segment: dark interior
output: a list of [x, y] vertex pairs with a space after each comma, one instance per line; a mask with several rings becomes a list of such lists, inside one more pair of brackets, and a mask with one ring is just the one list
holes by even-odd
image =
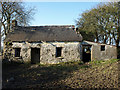
[[20, 57], [20, 50], [22, 49], [18, 48], [15, 48], [15, 57]]
[[83, 48], [83, 61], [84, 63], [87, 62], [91, 61], [91, 45], [84, 45]]
[[33, 64], [40, 63], [40, 48], [31, 48], [31, 63]]
[[62, 47], [56, 47], [56, 57], [61, 57]]

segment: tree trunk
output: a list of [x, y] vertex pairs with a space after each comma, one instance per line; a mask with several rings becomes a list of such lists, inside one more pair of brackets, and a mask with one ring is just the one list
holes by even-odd
[[118, 11], [118, 29], [117, 27], [118, 31], [117, 29], [117, 34], [116, 47], [120, 46], [119, 45], [120, 39], [120, 0], [118, 3], [118, 8], [119, 6]]
[[8, 24], [7, 27], [8, 25], [7, 29], [8, 29], [7, 33], [9, 33], [10, 29], [10, 15], [8, 15], [7, 24]]
[[111, 36], [109, 40], [109, 45], [111, 45]]
[[120, 37], [120, 0], [118, 3], [118, 22], [117, 35], [116, 45], [117, 49], [117, 58], [120, 58], [119, 55], [120, 54], [119, 51], [120, 47], [119, 49]]
[[95, 33], [96, 41], [97, 44], [99, 40], [97, 30]]

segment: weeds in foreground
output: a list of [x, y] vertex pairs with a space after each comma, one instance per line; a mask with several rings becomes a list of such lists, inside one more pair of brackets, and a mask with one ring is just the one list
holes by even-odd
[[109, 60], [98, 60], [89, 62], [90, 64], [95, 65], [100, 65], [104, 64], [113, 63], [119, 61], [119, 59], [113, 59]]
[[[35, 64], [26, 63], [22, 64], [22, 66], [27, 67], [29, 67], [33, 65], [38, 65], [39, 69], [41, 66], [41, 68], [45, 68], [51, 70], [56, 70], [54, 71], [61, 70], [59, 71], [65, 70], [69, 72], [72, 71], [80, 69], [86, 69], [92, 67], [96, 67], [100, 65], [107, 64], [111, 64], [115, 62], [119, 61], [119, 59], [112, 59], [110, 60], [99, 60], [88, 62], [87, 64], [80, 61], [74, 62], [64, 62], [57, 64], [48, 65], [44, 65], [39, 63]], [[7, 63], [9, 64], [5, 64], [3, 65], [7, 67], [10, 66], [16, 66], [20, 65], [21, 67], [21, 64], [15, 63]]]

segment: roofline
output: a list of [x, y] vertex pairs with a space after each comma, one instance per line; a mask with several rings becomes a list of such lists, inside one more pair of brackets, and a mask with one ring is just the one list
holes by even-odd
[[114, 45], [112, 45], [101, 43], [89, 41], [84, 40], [83, 42], [89, 42], [98, 44], [105, 45], [114, 46], [117, 47]]
[[75, 25], [42, 25], [38, 26], [15, 26], [18, 27], [74, 27], [75, 29]]
[[[40, 43], [45, 42], [83, 42], [81, 41], [11, 41], [14, 42], [31, 42], [29, 43], [37, 42], [39, 43], [42, 42]], [[6, 40], [5, 42], [7, 42]]]

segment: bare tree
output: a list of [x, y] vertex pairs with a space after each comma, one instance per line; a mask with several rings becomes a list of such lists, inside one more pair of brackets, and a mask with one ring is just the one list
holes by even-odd
[[[10, 31], [12, 26], [11, 26], [12, 24], [12, 20], [17, 20], [19, 25], [23, 26], [24, 25], [25, 26], [30, 24], [31, 19], [33, 19], [33, 15], [35, 10], [34, 8], [30, 8], [26, 7], [24, 3], [22, 2], [0, 2], [0, 24], [1, 24], [0, 28], [3, 28], [0, 30], [1, 32], [1, 37], [4, 37], [2, 36], [6, 37], [6, 36]], [[1, 42], [1, 39], [0, 41]], [[1, 47], [1, 44], [0, 45]]]
[[34, 9], [33, 8], [29, 8], [28, 10], [28, 8], [26, 9], [24, 4], [21, 2], [2, 2], [0, 3], [1, 5], [1, 11], [0, 12], [2, 13], [1, 22], [4, 29], [2, 34], [5, 35], [6, 35], [10, 32], [11, 28], [12, 19], [13, 20], [17, 20], [20, 25], [28, 25], [30, 23], [30, 19], [32, 19], [32, 17]]

